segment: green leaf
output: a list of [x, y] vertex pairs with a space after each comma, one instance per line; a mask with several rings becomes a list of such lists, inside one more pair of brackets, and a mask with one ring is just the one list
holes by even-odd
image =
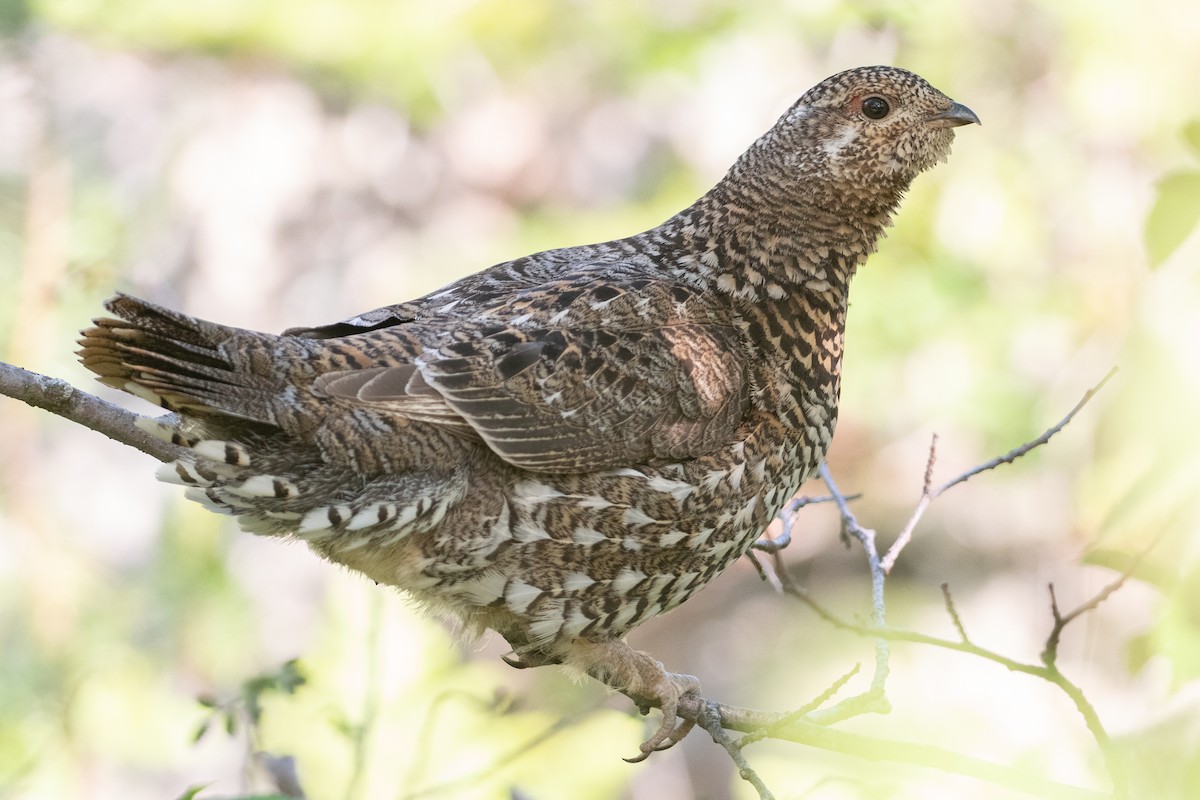
[[1171, 564], [1165, 564], [1154, 558], [1129, 552], [1125, 550], [1101, 547], [1097, 547], [1084, 554], [1082, 560], [1084, 564], [1104, 567], [1116, 573], [1130, 572], [1131, 578], [1148, 584], [1164, 594], [1174, 590], [1179, 582], [1179, 578]]
[[1146, 632], [1131, 638], [1125, 647], [1126, 667], [1130, 675], [1136, 675], [1156, 654], [1154, 637]]
[[300, 669], [298, 663], [298, 659], [292, 659], [285, 663], [281, 669], [278, 678], [278, 684], [280, 689], [288, 694], [294, 694], [297, 688], [304, 685], [307, 679]]
[[1182, 136], [1185, 142], [1195, 155], [1200, 157], [1200, 120], [1192, 120], [1185, 125], [1182, 132]]
[[336, 714], [336, 716], [332, 716], [329, 721], [332, 727], [339, 733], [347, 738], [352, 738], [361, 730], [361, 726], [354, 723], [341, 714]]
[[245, 710], [252, 726], [256, 726], [261, 722], [262, 709], [260, 699], [263, 692], [261, 688], [253, 691], [247, 691], [244, 697]]
[[1167, 175], [1157, 184], [1157, 196], [1146, 222], [1145, 231], [1145, 243], [1151, 267], [1159, 267], [1195, 231], [1200, 221], [1200, 171], [1189, 170], [1175, 172]]
[[207, 788], [208, 784], [201, 785], [190, 787], [176, 799], [179, 800], [194, 800], [200, 792]]
[[193, 735], [192, 740], [193, 744], [199, 742], [207, 732], [213, 720], [213, 716], [209, 716], [197, 727]]

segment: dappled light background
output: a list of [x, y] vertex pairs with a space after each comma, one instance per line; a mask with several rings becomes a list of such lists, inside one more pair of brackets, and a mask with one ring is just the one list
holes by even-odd
[[[1137, 797], [1196, 797], [1200, 780], [1200, 237], [1190, 236], [1200, 213], [1200, 10], [1183, 0], [1118, 3], [981, 0], [912, 3], [679, 0], [664, 2], [225, 0], [188, 5], [162, 0], [0, 0], [0, 351], [5, 361], [60, 377], [148, 414], [150, 408], [101, 389], [73, 360], [74, 336], [117, 288], [202, 316], [265, 330], [327, 322], [430, 291], [471, 271], [536, 250], [622, 236], [652, 226], [692, 201], [808, 86], [847, 66], [886, 62], [913, 69], [980, 115], [983, 127], [960, 129], [951, 163], [917, 180], [889, 237], [854, 284], [840, 425], [829, 462], [865, 522], [889, 542], [917, 500], [931, 434], [940, 435], [937, 476], [947, 478], [1041, 433], [1115, 364], [1120, 373], [1051, 445], [939, 498], [888, 583], [892, 624], [953, 638], [939, 584], [948, 583], [973, 641], [1035, 664], [1051, 624], [1048, 582], [1066, 610], [1089, 598], [1154, 543], [1128, 584], [1066, 633], [1059, 663], [1089, 697], [1130, 762]], [[0, 397], [0, 798], [162, 799], [204, 785], [203, 797], [229, 797], [268, 785], [251, 749], [292, 756], [310, 798], [743, 798], [754, 794], [702, 732], [637, 766], [623, 764], [645, 733], [629, 702], [551, 668], [518, 672], [502, 664], [503, 641], [460, 642], [448, 627], [417, 615], [398, 595], [315, 559], [301, 545], [253, 538], [152, 480], [153, 461], [81, 428]], [[897, 644], [889, 684], [893, 713], [846, 722], [846, 730], [946, 747], [1078, 785], [1106, 788], [1097, 748], [1069, 701], [1049, 685], [968, 656]], [[673, 670], [697, 674], [714, 700], [779, 711], [802, 705], [874, 651], [870, 642], [833, 630], [800, 605], [773, 593], [744, 560], [683, 607], [631, 636]], [[746, 751], [778, 796], [828, 799], [1010, 797], [1009, 792], [927, 770], [880, 765], [775, 742]], [[869, 611], [869, 578], [860, 548], [841, 546], [834, 514], [817, 506], [802, 513], [786, 560], [813, 595], [849, 618]], [[192, 741], [209, 714], [197, 697], [234, 702], [247, 681], [297, 657], [309, 681], [292, 695], [268, 693], [253, 733], [216, 724]]]

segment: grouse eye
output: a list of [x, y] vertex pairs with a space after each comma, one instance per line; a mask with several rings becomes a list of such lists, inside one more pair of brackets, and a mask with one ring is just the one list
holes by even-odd
[[891, 110], [888, 102], [881, 97], [873, 96], [863, 100], [861, 108], [864, 115], [868, 118], [878, 120], [886, 116]]

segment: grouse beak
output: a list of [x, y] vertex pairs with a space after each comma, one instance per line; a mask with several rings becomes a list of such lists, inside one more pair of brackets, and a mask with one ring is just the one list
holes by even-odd
[[969, 124], [981, 124], [977, 115], [968, 107], [955, 101], [949, 108], [927, 117], [926, 121], [933, 127], [956, 127]]

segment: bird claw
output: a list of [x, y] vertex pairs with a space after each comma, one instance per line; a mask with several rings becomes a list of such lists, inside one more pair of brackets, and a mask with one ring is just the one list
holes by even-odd
[[[640, 752], [638, 756], [622, 759], [631, 764], [643, 762], [651, 753], [664, 751], [669, 749], [686, 737], [696, 723], [692, 720], [682, 719], [682, 720], [667, 722], [649, 739], [640, 746]], [[665, 727], [667, 732], [663, 733]]]
[[523, 669], [559, 663], [559, 660], [534, 652], [525, 652], [521, 653], [514, 651], [501, 657], [501, 660], [508, 665], [516, 669]]
[[[683, 739], [696, 724], [693, 720], [679, 718], [677, 712], [679, 699], [688, 694], [698, 694], [700, 687], [699, 681], [695, 676], [663, 672], [660, 680], [651, 687], [651, 697], [657, 701], [663, 715], [662, 723], [654, 734], [640, 745], [640, 754], [634, 757], [622, 759], [629, 763], [641, 763], [652, 753], [668, 749]], [[636, 701], [643, 715], [648, 713], [650, 704]]]
[[701, 682], [694, 676], [667, 672], [662, 664], [644, 652], [635, 650], [622, 640], [596, 641], [577, 639], [566, 653], [565, 662], [601, 681], [630, 698], [644, 715], [655, 705], [661, 710], [663, 718], [659, 727], [640, 747], [640, 754], [625, 761], [638, 764], [657, 750], [669, 748], [684, 738], [696, 724], [692, 721], [678, 718], [679, 700], [686, 695], [699, 695]]

